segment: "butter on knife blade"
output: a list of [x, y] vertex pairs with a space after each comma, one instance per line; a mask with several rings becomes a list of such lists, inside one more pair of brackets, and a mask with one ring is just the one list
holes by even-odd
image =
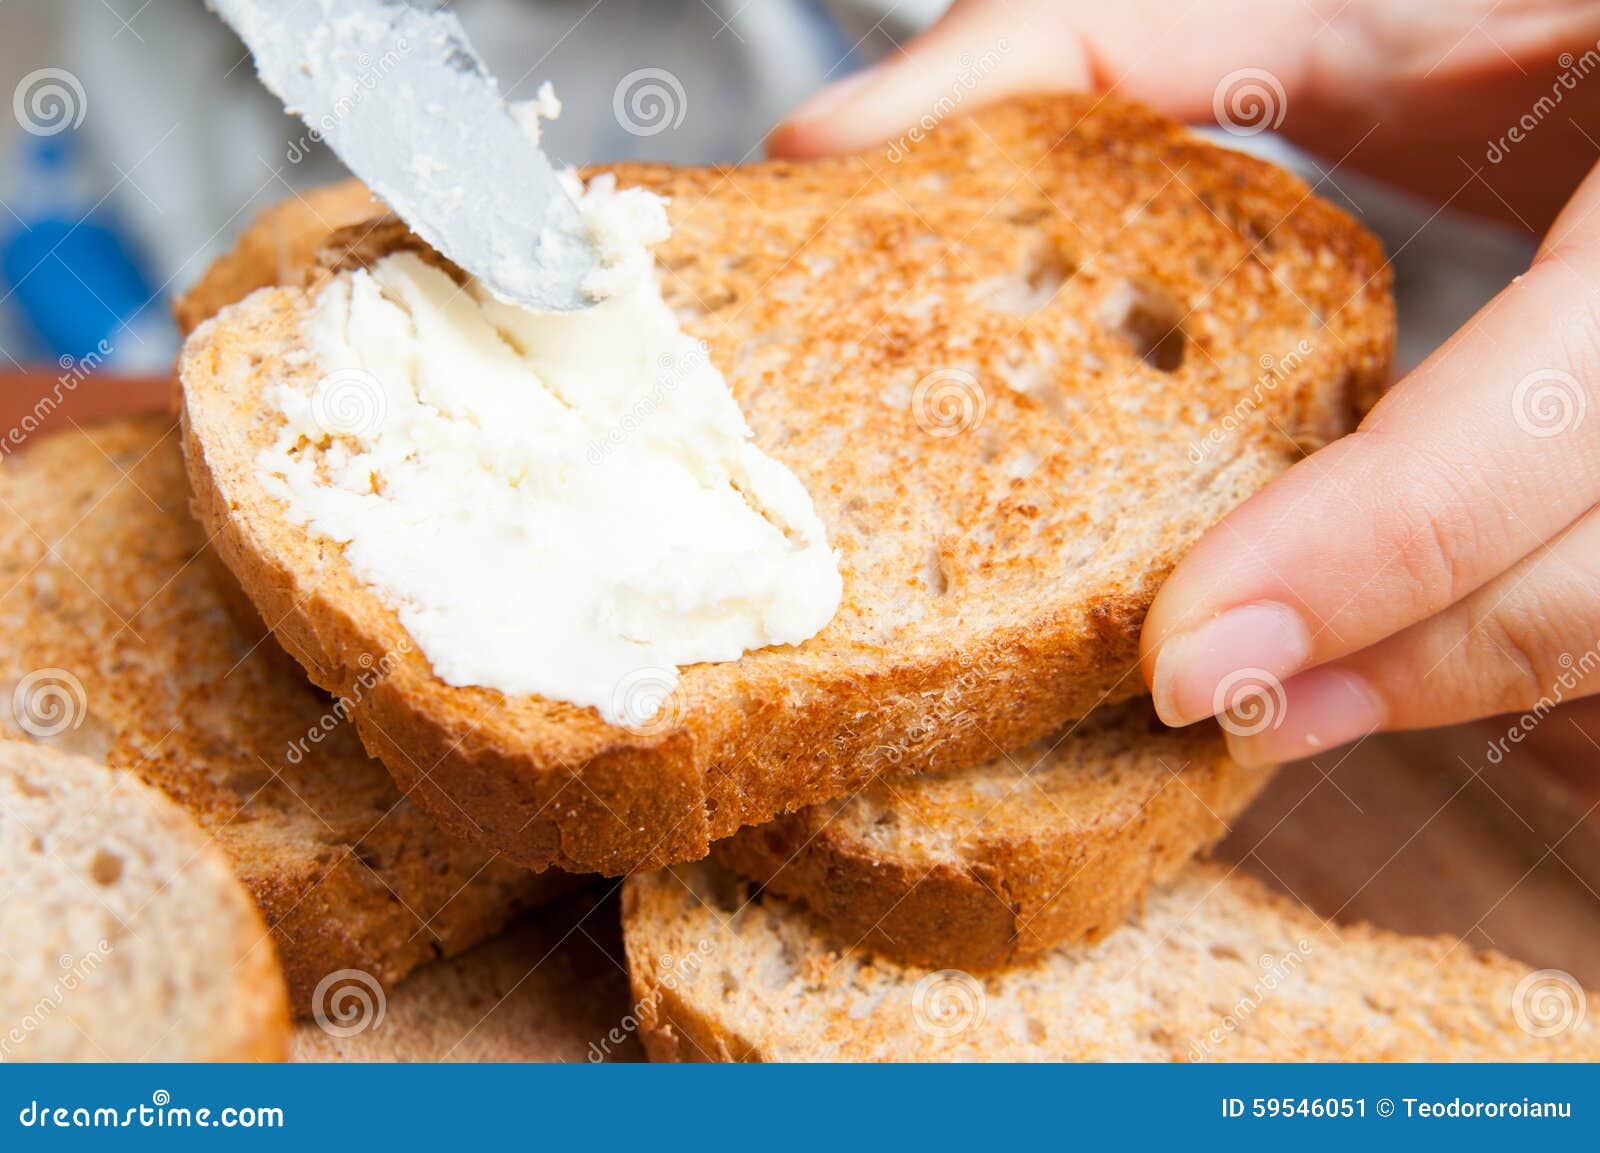
[[429, 244], [506, 301], [546, 311], [572, 311], [591, 303], [582, 285], [598, 260], [575, 205], [564, 191], [550, 162], [511, 115], [496, 83], [452, 13], [413, 7], [398, 0], [207, 0], [250, 49], [261, 81], [333, 149], [347, 167]]

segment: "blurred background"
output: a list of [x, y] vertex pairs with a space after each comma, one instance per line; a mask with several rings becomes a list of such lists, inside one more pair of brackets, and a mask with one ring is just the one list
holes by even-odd
[[[88, 356], [106, 344], [105, 365], [124, 372], [166, 371], [177, 349], [165, 302], [195, 279], [259, 207], [341, 175], [340, 167], [260, 85], [241, 43], [199, 0], [3, 0], [0, 4], [0, 94], [11, 95], [9, 114], [0, 120], [0, 365], [11, 368]], [[939, 0], [459, 0], [451, 5], [512, 99], [531, 99], [541, 81], [552, 81], [566, 106], [562, 120], [546, 129], [545, 145], [557, 164], [634, 158], [733, 162], [759, 155], [762, 139], [781, 115], [812, 90], [889, 52], [945, 7]], [[652, 85], [682, 112], [661, 123], [622, 124], [613, 102], [630, 76], [631, 96], [648, 101]]]
[[[122, 373], [165, 374], [177, 350], [166, 302], [192, 282], [258, 209], [298, 189], [337, 178], [341, 169], [262, 88], [240, 43], [199, 0], [3, 0], [0, 4], [0, 95], [11, 94], [10, 114], [0, 117], [0, 371], [82, 364]], [[457, 0], [452, 6], [512, 99], [530, 99], [542, 81], [553, 81], [566, 111], [546, 132], [546, 145], [557, 163], [634, 159], [736, 162], [760, 157], [764, 135], [806, 94], [895, 50], [946, 6], [943, 0]], [[1401, 319], [1400, 370], [1412, 366], [1528, 262], [1531, 238], [1399, 198], [1345, 171], [1330, 171], [1263, 135], [1216, 137], [1297, 167], [1322, 195], [1341, 200], [1382, 236], [1395, 260]], [[653, 96], [668, 113], [650, 121]]]

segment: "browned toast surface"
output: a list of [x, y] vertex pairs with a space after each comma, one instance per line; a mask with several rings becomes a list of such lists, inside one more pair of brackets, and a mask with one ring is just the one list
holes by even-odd
[[239, 631], [224, 607], [228, 577], [208, 560], [204, 534], [190, 516], [178, 434], [169, 417], [123, 420], [39, 438], [0, 467], [0, 735], [46, 741], [133, 772], [187, 808], [225, 851], [274, 932], [288, 974], [294, 1012], [309, 1013], [311, 991], [326, 973], [357, 967], [388, 984], [425, 960], [468, 947], [564, 881], [529, 874], [448, 837], [399, 794], [380, 764], [368, 757], [334, 701], [308, 683], [299, 669]]
[[0, 1038], [0, 1061], [264, 1061], [284, 1059], [290, 1034], [285, 980], [269, 932], [226, 857], [187, 811], [138, 779], [92, 760], [29, 742], [0, 740], [0, 941], [5, 963], [0, 981], [0, 1018], [9, 1023]]
[[310, 387], [318, 368], [303, 356], [301, 288], [264, 289], [197, 329], [183, 355], [184, 435], [197, 512], [250, 598], [317, 683], [342, 693], [361, 671], [360, 654], [405, 653], [355, 711], [362, 735], [408, 793], [450, 830], [524, 862], [612, 872], [704, 856], [711, 841], [782, 812], [854, 791], [882, 774], [966, 766], [1039, 738], [1096, 705], [1137, 694], [1137, 629], [1158, 584], [1198, 533], [1304, 453], [1343, 432], [1383, 381], [1394, 329], [1386, 268], [1376, 240], [1286, 172], [1204, 143], [1179, 127], [1128, 105], [1065, 97], [1018, 101], [942, 127], [897, 164], [876, 155], [802, 165], [771, 163], [736, 169], [620, 168], [618, 179], [669, 195], [674, 237], [658, 252], [668, 295], [727, 375], [760, 444], [804, 480], [840, 554], [845, 596], [836, 619], [808, 643], [686, 669], [659, 722], [643, 735], [610, 726], [586, 708], [440, 683], [379, 595], [355, 581], [337, 546], [307, 536], [261, 486], [253, 464], [282, 423], [261, 397], [272, 380]]

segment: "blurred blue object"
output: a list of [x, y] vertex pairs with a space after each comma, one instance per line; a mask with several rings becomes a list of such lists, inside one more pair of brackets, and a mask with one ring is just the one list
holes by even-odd
[[7, 166], [5, 201], [11, 211], [0, 220], [0, 273], [5, 285], [6, 328], [23, 346], [6, 350], [17, 360], [77, 360], [94, 353], [107, 363], [130, 371], [166, 366], [175, 352], [175, 342], [165, 322], [166, 309], [102, 197], [92, 197], [83, 178], [71, 131], [51, 136], [22, 135], [16, 143], [15, 162]]

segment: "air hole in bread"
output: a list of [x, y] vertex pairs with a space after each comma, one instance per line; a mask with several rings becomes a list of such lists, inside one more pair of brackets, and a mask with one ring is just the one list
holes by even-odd
[[663, 279], [662, 288], [663, 298], [680, 323], [687, 324], [706, 318], [738, 302], [739, 296], [734, 290], [724, 288], [700, 294], [695, 292], [686, 280], [675, 277], [668, 277]]
[[1277, 250], [1277, 222], [1272, 222], [1253, 217], [1248, 217], [1234, 224], [1235, 229], [1250, 245], [1253, 252], [1263, 254], [1270, 254]]
[[120, 855], [105, 849], [98, 849], [93, 856], [90, 867], [90, 875], [95, 882], [103, 887], [115, 885], [122, 877], [124, 864], [123, 859]]
[[1217, 943], [1210, 946], [1208, 951], [1212, 957], [1219, 960], [1239, 962], [1243, 960], [1241, 954], [1229, 945]]
[[747, 891], [743, 883], [731, 876], [718, 872], [714, 876], [702, 895], [706, 901], [721, 912], [730, 916], [739, 911], [745, 902]]
[[1029, 1017], [1026, 1022], [1026, 1029], [1029, 1042], [1033, 1044], [1041, 1044], [1047, 1039], [1047, 1027], [1037, 1018]]
[[1282, 221], [1273, 221], [1241, 212], [1240, 207], [1224, 198], [1203, 194], [1199, 199], [1214, 217], [1224, 223], [1249, 245], [1253, 253], [1270, 254], [1278, 248], [1278, 228]]
[[1187, 340], [1182, 326], [1184, 311], [1176, 299], [1165, 290], [1151, 283], [1125, 280], [1119, 282], [1103, 300], [1099, 312], [1100, 323], [1123, 341], [1147, 364], [1163, 372], [1175, 372], [1183, 365]]
[[938, 543], [934, 542], [927, 550], [924, 566], [924, 582], [929, 591], [936, 596], [943, 596], [948, 592], [949, 586], [948, 572], [945, 568], [942, 550]]
[[992, 279], [981, 284], [978, 290], [985, 304], [993, 310], [1012, 315], [1028, 315], [1050, 304], [1062, 287], [1078, 270], [1077, 262], [1047, 238], [1041, 238], [1033, 247], [1015, 274]]

